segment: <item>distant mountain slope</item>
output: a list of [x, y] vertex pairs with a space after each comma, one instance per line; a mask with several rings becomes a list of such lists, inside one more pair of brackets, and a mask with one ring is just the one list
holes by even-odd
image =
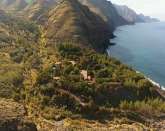
[[159, 22], [160, 20], [156, 18], [151, 18], [153, 17], [142, 15], [144, 14], [140, 14], [138, 15], [139, 19], [141, 19], [145, 22]]
[[0, 3], [0, 7], [4, 9], [11, 10], [20, 10], [26, 7], [28, 4], [26, 1], [27, 0], [1, 0]]
[[27, 17], [32, 20], [36, 20], [35, 21], [40, 18], [43, 14], [49, 11], [49, 10], [52, 6], [54, 7], [60, 3], [60, 1], [63, 1], [61, 0], [33, 0], [33, 3], [28, 5], [25, 9], [24, 7], [24, 11], [23, 9], [22, 11], [25, 16], [26, 17]]
[[144, 16], [143, 14], [137, 14], [135, 11], [124, 5], [123, 6], [121, 5], [114, 5], [114, 6], [116, 9], [119, 15], [125, 19], [126, 20], [132, 23], [139, 22], [156, 22], [160, 20], [153, 18], [152, 18], [148, 16]]
[[76, 0], [65, 0], [59, 4], [58, 5], [53, 7], [47, 12], [42, 15], [38, 20], [40, 22], [44, 25], [46, 38], [53, 40], [60, 41], [69, 41], [71, 40], [81, 44], [91, 46], [95, 49], [100, 51], [105, 49], [107, 44], [109, 44], [109, 38], [111, 38], [112, 34], [111, 27], [103, 20], [97, 15], [90, 11], [87, 7], [82, 5]]
[[110, 26], [112, 30], [116, 28], [114, 27], [116, 27], [121, 25], [130, 24], [130, 22], [124, 19], [120, 16], [111, 2], [106, 0], [79, 0], [82, 4], [86, 5], [90, 10], [98, 15], [107, 22]]
[[[2, 0], [1, 2], [6, 6], [6, 10], [14, 9], [16, 5], [20, 7], [18, 13], [25, 17], [38, 22], [40, 24], [42, 24], [46, 31], [45, 34], [48, 39], [51, 38], [51, 42], [53, 38], [57, 41], [57, 39], [60, 40], [64, 40], [66, 41], [71, 40], [75, 41], [79, 43], [83, 43], [83, 45], [89, 45], [96, 49], [100, 51], [102, 51], [106, 48], [109, 43], [109, 39], [113, 36], [112, 33], [115, 27], [120, 24], [125, 22], [116, 12], [113, 7], [108, 11], [113, 12], [109, 14], [112, 15], [111, 18], [106, 16], [108, 20], [103, 20], [103, 15], [99, 15], [94, 13], [91, 9], [90, 11], [87, 6], [84, 6], [76, 0], [75, 1], [67, 0], [69, 1], [63, 0], [36, 0], [31, 4], [27, 4], [27, 1], [23, 0], [27, 5], [26, 6], [19, 1]], [[111, 7], [111, 2], [110, 5]], [[24, 6], [19, 6], [22, 5]]]
[[[40, 16], [44, 11], [44, 10], [48, 10], [50, 7], [63, 1], [64, 0], [30, 0], [32, 1], [24, 0], [1, 0], [0, 3], [0, 8], [1, 8], [8, 11], [12, 10], [19, 11], [25, 11], [27, 16], [28, 16], [31, 18], [35, 19], [35, 18]], [[95, 13], [101, 17], [103, 20], [109, 24], [111, 29], [114, 30], [115, 28], [116, 27], [120, 25], [129, 24], [129, 21], [128, 21], [124, 19], [120, 16], [118, 14], [116, 10], [110, 1], [104, 0], [80, 0], [78, 1], [85, 5], [94, 13]]]
[[33, 5], [37, 5], [35, 4], [39, 5], [42, 5], [42, 7], [46, 7], [47, 5], [47, 7], [55, 3], [56, 2], [61, 1], [59, 0], [1, 0], [0, 3], [0, 7], [5, 10], [19, 11], [25, 9], [30, 6]]
[[21, 39], [25, 39], [29, 41], [34, 40], [36, 39], [37, 35], [36, 33], [37, 29], [36, 24], [35, 26], [33, 22], [26, 21], [17, 17], [14, 17], [6, 13], [2, 10], [0, 10], [0, 48], [1, 46], [4, 47], [10, 45], [12, 46], [13, 45], [18, 41], [18, 37], [21, 37]]

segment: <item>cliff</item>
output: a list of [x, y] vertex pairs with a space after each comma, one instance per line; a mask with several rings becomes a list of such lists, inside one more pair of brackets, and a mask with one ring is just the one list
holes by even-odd
[[122, 17], [126, 20], [132, 23], [141, 22], [158, 22], [159, 20], [155, 18], [152, 18], [148, 16], [144, 16], [143, 14], [137, 14], [135, 11], [124, 5], [123, 6], [119, 5], [114, 5], [114, 6], [116, 9], [119, 15]]
[[124, 19], [120, 16], [115, 8], [111, 2], [106, 0], [79, 0], [82, 4], [87, 6], [90, 10], [100, 16], [103, 20], [109, 24], [112, 31], [118, 26], [122, 25], [131, 24], [130, 22]]

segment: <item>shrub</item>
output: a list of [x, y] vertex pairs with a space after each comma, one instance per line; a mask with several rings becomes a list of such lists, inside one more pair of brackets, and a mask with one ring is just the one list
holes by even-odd
[[78, 106], [78, 105], [74, 98], [69, 95], [71, 94], [67, 93], [59, 92], [61, 93], [58, 93], [54, 94], [52, 98], [51, 99], [51, 103], [56, 106], [61, 107], [67, 107], [65, 108], [73, 111], [75, 111], [75, 108], [72, 108]]
[[45, 84], [49, 82], [52, 78], [53, 72], [52, 68], [48, 68], [42, 71], [38, 74], [37, 82], [40, 84]]
[[77, 58], [82, 55], [81, 48], [75, 45], [69, 43], [65, 43], [63, 44], [59, 44], [58, 43], [57, 48], [61, 56], [65, 58], [73, 59]]
[[76, 83], [74, 87], [75, 93], [82, 95], [89, 96], [93, 96], [95, 94], [94, 87], [93, 86], [88, 84], [89, 83], [83, 82], [79, 82], [77, 83]]
[[74, 71], [74, 67], [71, 65], [67, 65], [69, 66], [65, 66], [64, 70], [63, 68], [63, 73], [64, 75], [68, 75], [72, 72]]
[[46, 96], [50, 96], [54, 95], [55, 91], [55, 90], [52, 84], [49, 84], [45, 85], [41, 85], [39, 88], [41, 93]]
[[153, 86], [151, 82], [150, 82], [146, 79], [142, 79], [138, 81], [137, 86], [138, 88], [142, 89], [146, 87], [148, 87], [148, 88]]
[[124, 83], [124, 87], [129, 88], [135, 88], [137, 85], [135, 81], [131, 79], [127, 79]]
[[111, 77], [111, 74], [107, 68], [105, 68], [100, 70], [96, 73], [96, 77], [100, 78]]
[[146, 114], [151, 114], [156, 113], [165, 112], [165, 102], [163, 100], [156, 98], [158, 99], [151, 99], [140, 101], [131, 102], [133, 101], [122, 101], [119, 106], [121, 107], [119, 108], [126, 110], [130, 110], [140, 112]]

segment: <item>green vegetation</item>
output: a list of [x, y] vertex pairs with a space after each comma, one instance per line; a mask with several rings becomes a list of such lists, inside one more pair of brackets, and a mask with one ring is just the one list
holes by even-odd
[[[136, 72], [132, 69], [119, 61], [106, 55], [97, 52], [105, 41], [103, 36], [97, 38], [98, 35], [102, 34], [105, 30], [100, 31], [96, 25], [101, 25], [102, 28], [106, 27], [102, 21], [93, 14], [90, 14], [88, 9], [87, 9], [76, 2], [75, 3], [70, 1], [65, 1], [57, 8], [53, 8], [51, 13], [49, 11], [49, 18], [45, 17], [50, 27], [46, 28], [45, 25], [38, 25], [35, 23], [28, 20], [6, 14], [0, 15], [0, 97], [11, 98], [25, 105], [28, 113], [32, 115], [32, 117], [42, 117], [46, 119], [60, 120], [66, 117], [72, 117], [76, 116], [80, 117], [97, 119], [115, 117], [122, 117], [122, 116], [130, 118], [129, 115], [134, 119], [137, 115], [140, 120], [140, 114], [148, 114], [147, 109], [151, 115], [157, 113], [157, 114], [165, 112], [164, 98], [160, 94], [155, 86], [141, 74]], [[66, 18], [65, 14], [69, 15], [69, 18], [65, 24]], [[97, 20], [96, 23], [87, 18]], [[88, 28], [89, 32], [88, 33], [83, 30]], [[80, 18], [77, 12], [81, 12]], [[75, 40], [75, 36], [82, 36], [79, 37]], [[52, 22], [57, 22], [54, 26]], [[109, 37], [109, 32], [107, 32], [107, 37]], [[126, 114], [129, 110], [131, 113]], [[60, 24], [63, 23], [64, 27]], [[97, 43], [98, 38], [100, 41]], [[81, 22], [83, 19], [83, 25]]]
[[165, 102], [163, 100], [156, 98], [158, 99], [150, 99], [142, 101], [138, 101], [134, 102], [130, 101], [131, 102], [126, 101], [122, 101], [120, 104], [120, 108], [126, 110], [130, 110], [143, 113], [144, 114], [150, 115], [157, 114], [159, 112], [163, 112], [161, 113], [165, 112]]
[[[100, 115], [103, 113], [111, 113], [110, 108], [117, 108], [121, 107], [123, 110], [125, 106], [123, 102], [132, 103], [143, 103], [146, 99], [155, 101], [149, 103], [154, 105], [154, 103], [159, 105], [164, 102], [162, 98], [159, 94], [156, 89], [142, 74], [138, 74], [130, 68], [122, 64], [118, 61], [113, 58], [110, 58], [105, 55], [99, 54], [92, 50], [85, 48], [69, 43], [58, 43], [53, 47], [55, 52], [57, 53], [58, 58], [56, 62], [52, 63], [46, 68], [39, 69], [37, 78], [33, 88], [33, 92], [28, 99], [38, 96], [38, 101], [40, 106], [45, 107], [63, 108], [67, 111], [71, 111], [73, 113], [84, 115], [90, 114], [94, 117], [98, 111]], [[84, 70], [87, 74], [90, 79], [85, 79], [81, 72]], [[155, 108], [157, 112], [163, 112], [165, 111], [162, 106], [161, 109]], [[144, 111], [139, 109], [145, 107], [141, 106], [136, 110], [137, 112]], [[100, 108], [104, 106], [104, 110]], [[137, 106], [133, 107], [137, 109]], [[148, 100], [146, 104], [148, 104]]]
[[[159, 112], [164, 112], [164, 107], [155, 108], [154, 103], [158, 102], [158, 105], [162, 103], [161, 97], [152, 84], [147, 80], [146, 80], [142, 74], [138, 74], [130, 68], [116, 60], [105, 55], [96, 53], [94, 50], [69, 42], [52, 44], [45, 46], [42, 42], [43, 37], [38, 37], [37, 44], [34, 39], [33, 44], [31, 44], [24, 39], [18, 41], [11, 51], [7, 49], [6, 51], [8, 55], [4, 59], [4, 63], [1, 67], [5, 73], [0, 79], [3, 86], [1, 86], [1, 97], [7, 96], [16, 100], [25, 102], [33, 113], [36, 109], [31, 105], [38, 105], [38, 108], [46, 119], [57, 119], [53, 113], [60, 115], [59, 119], [75, 114], [79, 114], [83, 116], [89, 116], [93, 117], [98, 116], [104, 116], [103, 114], [107, 114], [111, 113], [111, 108], [117, 108], [134, 110], [138, 112], [142, 112], [147, 105], [150, 108], [147, 101], [145, 104], [144, 100], [149, 99], [159, 99], [160, 101], [153, 102], [151, 106], [152, 108], [151, 113], [155, 109]], [[82, 70], [86, 72], [87, 78], [82, 74]], [[140, 106], [140, 107], [137, 106], [137, 102]]]

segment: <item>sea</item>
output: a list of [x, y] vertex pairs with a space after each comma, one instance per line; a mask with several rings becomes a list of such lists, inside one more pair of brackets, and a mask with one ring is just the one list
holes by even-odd
[[142, 73], [154, 83], [165, 87], [165, 22], [157, 22], [153, 23], [139, 23], [132, 25], [121, 26], [117, 28], [115, 32], [114, 31], [115, 38], [110, 41], [116, 44], [115, 45], [108, 48], [107, 51], [109, 55], [118, 59], [124, 63], [130, 66], [137, 71]]

